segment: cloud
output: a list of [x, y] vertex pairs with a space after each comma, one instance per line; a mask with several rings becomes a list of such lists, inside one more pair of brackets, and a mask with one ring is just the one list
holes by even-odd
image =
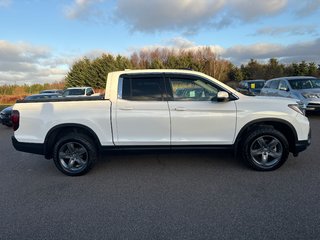
[[222, 57], [228, 58], [235, 64], [240, 64], [246, 62], [252, 58], [258, 60], [264, 60], [272, 58], [278, 58], [282, 62], [303, 61], [320, 63], [319, 59], [320, 45], [320, 38], [315, 39], [315, 40], [285, 45], [278, 44], [262, 43], [250, 45], [239, 45], [231, 47], [227, 49], [223, 52]]
[[296, 12], [298, 16], [303, 17], [305, 17], [314, 13], [320, 9], [320, 0], [305, 0], [303, 1], [299, 1], [299, 5], [302, 4], [302, 6], [300, 6]]
[[280, 0], [258, 1], [252, 3], [252, 0], [200, 0], [196, 1], [186, 0], [155, 0], [151, 1], [141, 0], [116, 0], [116, 6], [115, 15], [129, 26], [135, 31], [145, 32], [149, 32], [181, 30], [186, 36], [191, 35], [196, 33], [199, 28], [221, 28], [229, 25], [236, 21], [245, 22], [251, 22], [259, 19], [273, 16], [282, 12], [288, 5], [288, 0]]
[[173, 38], [169, 40], [165, 41], [166, 45], [172, 46], [178, 48], [188, 48], [196, 46], [194, 45], [196, 44], [184, 38], [180, 37], [176, 37], [174, 38]]
[[316, 35], [318, 34], [317, 27], [316, 25], [293, 25], [291, 26], [269, 27], [258, 29], [254, 35], [267, 35], [271, 36], [288, 35], [299, 35], [297, 36], [306, 35]]
[[74, 0], [74, 1], [71, 5], [67, 6], [66, 5], [65, 11], [64, 13], [67, 18], [72, 19], [76, 19], [87, 20], [101, 15], [100, 12], [95, 6], [96, 3], [101, 3], [105, 0]]
[[176, 0], [155, 0], [151, 1], [141, 0], [117, 0], [116, 15], [131, 27], [134, 31], [150, 32], [182, 29], [186, 35], [194, 34], [200, 28], [210, 27], [219, 28], [229, 25], [235, 21], [246, 22], [251, 22], [257, 19], [273, 16], [280, 13], [288, 6], [288, 0], [280, 0], [256, 1], [253, 5], [251, 0], [200, 0], [196, 1]]
[[0, 0], [0, 7], [7, 7], [11, 4], [11, 0]]
[[19, 43], [15, 44], [2, 40], [0, 40], [0, 50], [1, 54], [0, 57], [0, 61], [13, 62], [26, 62], [37, 61], [42, 58], [46, 58], [49, 57], [50, 53], [48, 48], [40, 46], [36, 47], [29, 44], [23, 43]]
[[287, 5], [288, 4], [288, 0], [275, 0], [261, 1], [257, 1], [253, 2], [252, 0], [231, 0], [230, 2], [230, 6], [229, 11], [233, 14], [229, 16], [236, 17], [244, 21], [252, 21], [256, 19], [275, 15], [282, 11]]
[[303, 1], [295, 0], [274, 0], [262, 1], [242, 0], [200, 0], [196, 1], [188, 0], [112, 0], [73, 0], [73, 2], [65, 8], [65, 15], [68, 19], [79, 20], [92, 20], [102, 22], [113, 20], [115, 24], [123, 23], [133, 31], [147, 33], [151, 33], [167, 31], [178, 31], [186, 36], [194, 35], [201, 29], [220, 29], [234, 24], [235, 25], [251, 23], [261, 20], [265, 20], [281, 14], [287, 10], [297, 14], [301, 17], [305, 17], [320, 9], [320, 0], [307, 0]]
[[254, 22], [260, 19], [265, 19], [280, 14], [287, 8], [289, 4], [289, 0], [279, 0], [257, 1], [253, 2], [252, 0], [226, 0], [224, 8], [220, 15], [218, 15], [210, 25], [214, 28], [220, 29], [236, 23], [249, 23]]
[[52, 55], [52, 53], [49, 48], [42, 46], [37, 46], [22, 42], [16, 43], [12, 43], [4, 40], [0, 40], [0, 84], [8, 84], [41, 83], [59, 81], [63, 80], [66, 72], [66, 60], [57, 56]]
[[141, 0], [117, 0], [116, 15], [129, 25], [135, 30], [145, 32], [154, 32], [160, 30], [171, 30], [188, 27], [199, 27], [207, 22], [223, 7], [225, 0], [200, 0], [196, 1], [186, 0], [155, 0], [151, 1]]

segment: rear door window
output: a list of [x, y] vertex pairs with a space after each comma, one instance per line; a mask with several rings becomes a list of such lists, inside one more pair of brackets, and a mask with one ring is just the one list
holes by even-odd
[[120, 98], [128, 100], [137, 101], [162, 101], [164, 98], [164, 80], [162, 76], [141, 75], [139, 76], [126, 76], [120, 78], [120, 85], [122, 85], [122, 92]]

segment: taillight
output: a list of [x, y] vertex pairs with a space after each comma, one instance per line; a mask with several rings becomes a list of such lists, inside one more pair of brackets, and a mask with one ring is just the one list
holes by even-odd
[[20, 118], [20, 114], [18, 110], [13, 110], [12, 112], [11, 119], [13, 127], [13, 130], [16, 131], [19, 127]]

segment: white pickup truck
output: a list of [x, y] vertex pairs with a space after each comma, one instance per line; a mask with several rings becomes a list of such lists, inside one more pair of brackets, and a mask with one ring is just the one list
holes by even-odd
[[65, 174], [72, 176], [85, 174], [90, 170], [98, 158], [99, 153], [110, 150], [155, 149], [191, 149], [195, 148], [210, 149], [222, 148], [235, 150], [249, 166], [257, 170], [267, 171], [277, 169], [286, 161], [290, 152], [295, 156], [310, 145], [310, 129], [309, 122], [295, 101], [283, 98], [273, 98], [250, 96], [245, 96], [215, 79], [202, 73], [186, 70], [128, 70], [108, 73], [105, 97], [62, 98], [51, 100], [23, 101], [18, 102], [14, 105], [12, 116], [13, 127], [15, 131], [12, 141], [16, 150], [44, 155], [48, 159], [53, 158], [56, 167]]

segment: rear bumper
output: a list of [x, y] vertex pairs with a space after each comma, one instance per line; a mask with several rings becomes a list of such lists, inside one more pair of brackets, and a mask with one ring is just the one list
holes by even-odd
[[19, 142], [13, 135], [12, 137], [12, 143], [14, 147], [17, 151], [19, 151], [36, 154], [44, 155], [44, 144], [33, 143], [29, 143]]

